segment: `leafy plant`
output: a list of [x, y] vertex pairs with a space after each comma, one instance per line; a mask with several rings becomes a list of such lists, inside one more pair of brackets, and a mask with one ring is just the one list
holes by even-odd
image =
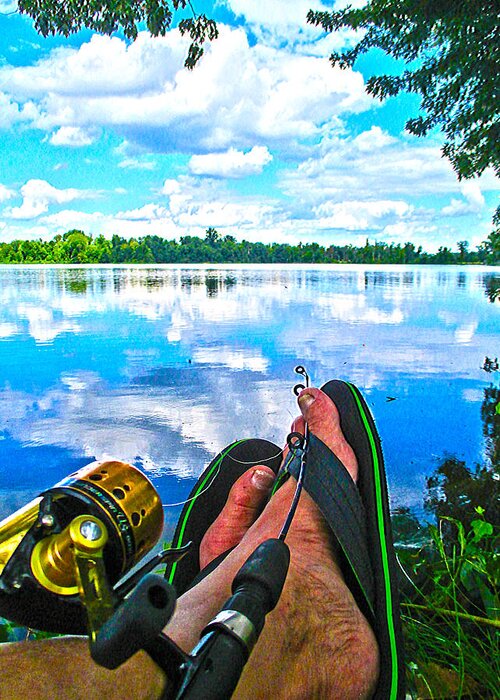
[[349, 6], [332, 12], [309, 11], [308, 21], [330, 32], [346, 29], [357, 31], [357, 44], [340, 53], [334, 52], [329, 60], [343, 69], [352, 66], [360, 56], [373, 48], [380, 49], [394, 58], [404, 61], [406, 67], [398, 74], [373, 75], [367, 82], [367, 92], [380, 100], [406, 91], [417, 94], [421, 100], [421, 114], [408, 120], [405, 129], [417, 136], [425, 136], [438, 126], [446, 137], [442, 152], [451, 162], [459, 178], [470, 178], [479, 175], [490, 165], [500, 175], [498, 105], [494, 102], [500, 62], [498, 12], [498, 2], [490, 0], [370, 0], [362, 6]]
[[[408, 509], [400, 509], [393, 519], [394, 528], [401, 542], [397, 549], [403, 575], [401, 583], [403, 620], [407, 654], [409, 683], [416, 698], [498, 698], [498, 679], [500, 675], [500, 513], [498, 508], [500, 479], [499, 469], [500, 441], [499, 389], [491, 383], [484, 391], [481, 413], [486, 450], [484, 463], [471, 468], [455, 457], [446, 457], [427, 480], [426, 509], [435, 516], [435, 524], [422, 525]], [[490, 373], [498, 371], [497, 363], [486, 358], [484, 370]]]
[[[478, 506], [475, 517], [468, 530], [458, 519], [442, 518], [437, 526], [428, 526], [428, 542], [422, 547], [409, 553], [407, 549], [399, 552], [400, 561], [407, 577], [403, 586], [402, 609], [410, 680], [418, 696], [431, 697], [463, 698], [471, 694], [475, 697], [495, 697], [500, 673], [499, 633], [500, 629], [499, 608], [500, 579], [499, 575], [498, 532], [484, 517], [484, 510]], [[454, 542], [450, 549], [450, 528], [455, 530]]]

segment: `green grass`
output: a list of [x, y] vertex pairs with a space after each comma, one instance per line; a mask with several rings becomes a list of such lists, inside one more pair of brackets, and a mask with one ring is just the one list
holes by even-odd
[[498, 680], [500, 676], [499, 561], [498, 545], [499, 537], [492, 524], [485, 520], [483, 509], [476, 507], [476, 517], [468, 528], [456, 518], [440, 518], [438, 526], [429, 525], [419, 533], [426, 538], [420, 546], [399, 548], [398, 555], [405, 577], [402, 583], [402, 608], [409, 686], [412, 697], [443, 698], [498, 698]]

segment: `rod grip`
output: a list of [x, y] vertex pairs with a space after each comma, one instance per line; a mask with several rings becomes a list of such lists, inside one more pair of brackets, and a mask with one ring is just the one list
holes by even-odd
[[260, 545], [247, 560], [238, 572], [232, 584], [232, 594], [219, 613], [203, 630], [200, 642], [191, 655], [191, 666], [176, 698], [188, 700], [225, 700], [231, 698], [253, 647], [262, 631], [266, 615], [277, 605], [287, 574], [290, 555], [288, 547], [281, 539], [269, 539]]

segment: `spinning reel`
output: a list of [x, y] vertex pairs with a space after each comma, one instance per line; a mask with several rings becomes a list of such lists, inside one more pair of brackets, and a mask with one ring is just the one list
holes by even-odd
[[203, 631], [200, 643], [188, 655], [162, 632], [175, 610], [176, 590], [164, 577], [150, 572], [164, 563], [178, 561], [189, 548], [167, 549], [151, 558], [137, 570], [130, 571], [155, 545], [162, 533], [163, 511], [159, 497], [149, 480], [135, 468], [122, 462], [91, 464], [42, 493], [39, 497], [0, 523], [0, 614], [20, 624], [52, 632], [88, 634], [92, 659], [106, 668], [116, 668], [141, 649], [145, 650], [166, 673], [178, 698], [222, 699], [231, 697], [245, 663], [263, 627], [265, 616], [277, 603], [287, 573], [289, 557], [288, 547], [280, 540], [269, 540], [261, 545], [242, 568], [233, 582], [233, 594], [221, 611]]
[[[135, 468], [122, 462], [112, 461], [90, 464], [42, 493], [39, 497], [0, 523], [0, 614], [22, 625], [52, 632], [82, 634], [88, 630], [86, 603], [92, 594], [91, 580], [112, 606], [116, 604], [144, 573], [144, 567], [128, 581], [122, 579], [154, 546], [161, 536], [163, 525], [163, 510], [159, 496], [147, 477]], [[182, 555], [166, 550], [164, 554], [153, 558], [146, 566], [148, 570], [167, 558]]]

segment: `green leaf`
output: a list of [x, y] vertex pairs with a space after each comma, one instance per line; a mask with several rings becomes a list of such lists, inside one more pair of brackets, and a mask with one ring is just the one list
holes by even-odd
[[474, 532], [474, 541], [478, 541], [487, 536], [491, 536], [493, 533], [493, 527], [490, 523], [483, 520], [474, 520], [471, 522], [471, 526]]

